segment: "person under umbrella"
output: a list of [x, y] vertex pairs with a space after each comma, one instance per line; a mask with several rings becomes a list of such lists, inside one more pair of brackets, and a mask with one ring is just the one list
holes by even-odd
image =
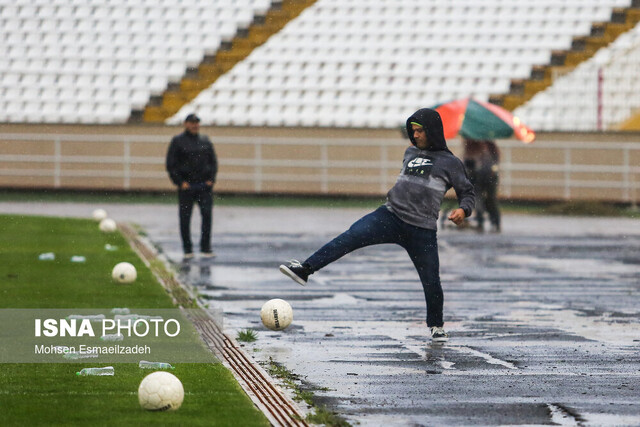
[[463, 160], [468, 175], [471, 182], [474, 186], [476, 197], [476, 202], [475, 217], [477, 230], [481, 232], [484, 231], [484, 226], [485, 212], [488, 213], [492, 232], [500, 232], [501, 228], [501, 218], [499, 206], [497, 198], [499, 177], [499, 150], [495, 142], [490, 140], [476, 140], [465, 137]]
[[497, 198], [499, 175], [498, 171], [500, 158], [499, 150], [494, 140], [502, 138], [516, 138], [526, 144], [534, 142], [536, 138], [535, 132], [523, 123], [519, 118], [500, 106], [468, 97], [439, 104], [433, 107], [442, 116], [445, 138], [452, 138], [459, 135], [464, 141], [464, 150], [463, 159], [469, 176], [474, 185], [476, 196], [476, 213], [477, 227], [478, 231], [484, 231], [484, 216], [487, 212], [491, 223], [491, 231], [500, 233], [501, 227], [500, 212]]

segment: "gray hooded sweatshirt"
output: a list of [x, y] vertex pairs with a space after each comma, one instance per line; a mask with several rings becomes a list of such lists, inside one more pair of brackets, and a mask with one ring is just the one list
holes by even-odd
[[[444, 136], [442, 121], [438, 111], [425, 108], [419, 110], [409, 117], [406, 124], [408, 133], [413, 146], [408, 147], [404, 155], [403, 166], [395, 184], [388, 192], [386, 206], [402, 220], [407, 223], [425, 229], [437, 229], [437, 221], [441, 204], [446, 192], [453, 187], [456, 193], [459, 205], [464, 210], [466, 217], [470, 216], [475, 204], [475, 196], [472, 185], [467, 177], [463, 163], [448, 150]], [[426, 150], [421, 150], [415, 146], [411, 122], [420, 123], [425, 129], [429, 146]]]

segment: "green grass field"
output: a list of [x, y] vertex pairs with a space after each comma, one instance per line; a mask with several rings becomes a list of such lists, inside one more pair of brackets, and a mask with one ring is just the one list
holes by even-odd
[[[115, 367], [115, 375], [104, 377], [79, 377], [74, 374], [85, 366], [105, 366], [88, 363], [2, 363], [0, 367], [0, 425], [110, 425], [208, 425], [270, 425], [263, 414], [256, 409], [228, 370], [219, 363], [176, 363], [172, 371], [183, 383], [185, 396], [182, 406], [177, 412], [145, 412], [138, 404], [137, 389], [142, 378], [151, 372], [131, 363], [108, 364]], [[0, 308], [96, 308], [119, 307], [158, 309], [173, 308], [170, 298], [120, 234], [102, 234], [94, 221], [37, 217], [0, 215], [0, 234], [3, 238], [0, 247]], [[112, 267], [121, 260], [135, 264], [138, 274], [136, 282], [130, 285], [115, 285], [110, 276]], [[38, 261], [38, 255], [52, 251], [56, 256], [55, 261]], [[73, 264], [70, 260], [75, 255], [85, 256], [86, 262]], [[105, 251], [106, 243], [118, 247], [116, 251]]]

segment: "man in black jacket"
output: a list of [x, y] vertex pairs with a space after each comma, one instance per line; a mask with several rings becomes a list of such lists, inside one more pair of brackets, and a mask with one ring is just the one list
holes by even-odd
[[212, 191], [216, 178], [218, 167], [217, 159], [213, 145], [208, 137], [199, 134], [200, 118], [195, 114], [189, 114], [184, 121], [185, 131], [172, 139], [166, 156], [166, 168], [172, 181], [178, 188], [180, 230], [185, 259], [193, 258], [193, 250], [190, 231], [191, 217], [194, 203], [198, 203], [202, 219], [201, 230], [200, 249], [203, 257], [214, 257], [211, 247], [211, 237], [213, 198]]

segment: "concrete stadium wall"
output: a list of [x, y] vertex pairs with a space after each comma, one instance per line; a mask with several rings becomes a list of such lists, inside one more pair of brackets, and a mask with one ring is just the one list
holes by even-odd
[[[221, 165], [216, 191], [227, 193], [273, 193], [327, 195], [384, 195], [393, 184], [399, 171], [403, 152], [408, 143], [399, 130], [274, 128], [212, 128], [203, 126], [201, 132], [211, 136]], [[170, 137], [182, 131], [181, 127], [145, 125], [34, 125], [0, 124], [0, 187], [16, 189], [64, 189], [146, 191], [165, 191], [173, 189], [164, 169], [164, 160]], [[498, 140], [502, 155], [500, 196], [504, 199], [558, 200], [593, 200], [635, 203], [640, 195], [640, 133], [543, 133], [534, 144], [526, 145], [514, 140]], [[453, 152], [461, 155], [461, 140], [448, 141]]]

